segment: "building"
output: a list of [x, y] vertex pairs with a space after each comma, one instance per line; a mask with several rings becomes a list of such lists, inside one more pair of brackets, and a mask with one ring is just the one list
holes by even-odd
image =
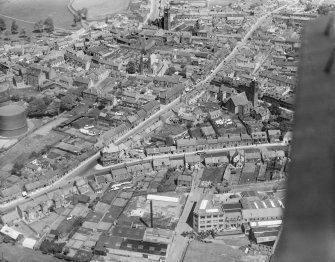
[[2, 224], [5, 225], [11, 226], [17, 222], [21, 220], [20, 216], [17, 210], [17, 208], [15, 208], [15, 209], [5, 214], [4, 214], [0, 217], [1, 221]]
[[226, 108], [227, 108], [229, 112], [237, 114], [244, 116], [245, 115], [249, 115], [252, 108], [252, 103], [249, 101], [248, 100], [246, 95], [245, 92], [243, 92], [239, 94], [234, 96], [234, 95], [229, 98], [228, 99], [226, 103]]
[[164, 243], [160, 243], [140, 240], [123, 237], [113, 236], [109, 236], [101, 235], [95, 247], [94, 252], [95, 254], [99, 255], [116, 254], [114, 255], [126, 256], [135, 258], [137, 257], [144, 258], [155, 261], [165, 261], [166, 257], [168, 253], [168, 249], [169, 245]]
[[163, 29], [166, 30], [170, 30], [171, 25], [170, 10], [169, 8], [164, 8], [163, 26]]
[[47, 79], [45, 71], [43, 71], [41, 66], [37, 65], [31, 65], [31, 66], [27, 68], [26, 77], [26, 81], [27, 85], [28, 85], [39, 88], [40, 87], [41, 87], [46, 80]]
[[103, 148], [104, 149], [100, 151], [100, 160], [103, 166], [108, 166], [113, 164], [120, 163], [121, 158], [124, 153], [124, 148], [121, 146], [117, 146], [113, 144], [110, 144], [110, 145]]
[[249, 200], [243, 197], [240, 201], [242, 208], [241, 213], [242, 211], [242, 216], [243, 222], [251, 222], [266, 221], [281, 220], [283, 216], [283, 212], [284, 206], [281, 200], [277, 199], [255, 200]]
[[165, 105], [171, 102], [177, 98], [182, 94], [184, 90], [184, 86], [180, 84], [181, 85], [176, 85], [171, 88], [165, 90], [160, 92], [159, 95], [160, 103]]
[[191, 188], [192, 184], [192, 176], [191, 174], [187, 175], [184, 174], [180, 175], [179, 175], [177, 179], [177, 184], [178, 186], [182, 186], [186, 187]]
[[74, 53], [67, 51], [66, 52], [64, 55], [64, 58], [65, 62], [73, 65], [76, 66], [83, 68], [84, 70], [88, 70], [90, 67], [91, 62], [91, 58], [87, 57], [80, 57], [78, 56]]
[[217, 198], [213, 195], [206, 195], [202, 200], [198, 202], [193, 212], [193, 228], [198, 232], [215, 229], [221, 231], [230, 231], [239, 230], [242, 223], [241, 204], [237, 203], [228, 202], [228, 200], [224, 202], [219, 198]]
[[111, 170], [112, 182], [116, 182], [128, 180], [132, 179], [132, 177], [131, 173], [128, 173], [127, 169], [124, 167], [118, 167], [114, 169], [112, 168]]
[[254, 144], [263, 143], [268, 143], [268, 140], [266, 132], [252, 132], [251, 135]]

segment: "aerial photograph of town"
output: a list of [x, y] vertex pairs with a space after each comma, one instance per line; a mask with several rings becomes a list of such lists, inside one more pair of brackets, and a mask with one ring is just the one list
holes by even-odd
[[[316, 90], [315, 97], [299, 94], [301, 85], [314, 87], [329, 86], [334, 89], [335, 80], [330, 84], [318, 75], [319, 66], [311, 66], [311, 61], [326, 59], [316, 48], [329, 43], [329, 55], [335, 39], [334, 19], [324, 25], [312, 24], [335, 13], [335, 0], [42, 0], [0, 0], [0, 262], [151, 262], [239, 262], [308, 261], [281, 256], [281, 239], [293, 239], [291, 246], [302, 242], [288, 236], [295, 229], [290, 219], [285, 223], [288, 191], [292, 190], [288, 181], [298, 179], [294, 165], [296, 158], [301, 170], [300, 179], [307, 205], [291, 204], [288, 213], [301, 211], [301, 218], [317, 193], [315, 180], [309, 179], [308, 170], [318, 173], [309, 163], [312, 159], [299, 162], [304, 152], [313, 154], [326, 173], [327, 166], [322, 150], [334, 142], [319, 143], [320, 151], [307, 146], [317, 134], [303, 125], [302, 110], [320, 127], [329, 120], [313, 117], [307, 105], [319, 100], [324, 109], [334, 97]], [[335, 261], [334, 251], [330, 260], [319, 259], [306, 245], [299, 253], [305, 253], [316, 261]], [[320, 208], [320, 217], [309, 228], [323, 224], [323, 205], [313, 204]], [[335, 48], [323, 74], [330, 74], [335, 54]], [[296, 140], [300, 150], [294, 148], [295, 123], [298, 129]], [[333, 186], [334, 182], [325, 181], [322, 186]], [[310, 140], [301, 143], [304, 133]], [[328, 138], [325, 131], [319, 140]], [[319, 110], [315, 108], [315, 114], [325, 114]], [[322, 94], [325, 102], [318, 99]]]

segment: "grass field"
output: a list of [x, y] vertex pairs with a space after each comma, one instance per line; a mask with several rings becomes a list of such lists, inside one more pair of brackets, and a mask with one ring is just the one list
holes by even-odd
[[77, 10], [84, 8], [88, 8], [88, 17], [86, 17], [90, 20], [95, 19], [103, 19], [107, 16], [105, 15], [110, 15], [127, 9], [131, 0], [94, 0], [96, 1], [88, 0], [75, 0], [73, 4], [73, 7]]
[[65, 260], [60, 260], [50, 255], [45, 255], [38, 251], [31, 250], [23, 247], [21, 246], [15, 246], [10, 244], [6, 244], [2, 243], [0, 246], [0, 251], [3, 255], [3, 258], [9, 261], [22, 262], [61, 262]]
[[184, 262], [204, 262], [202, 261], [211, 262], [248, 262], [246, 261], [253, 262], [267, 262], [267, 257], [263, 256], [255, 256], [245, 255], [242, 251], [233, 248], [224, 244], [211, 243], [211, 244], [196, 241], [192, 241], [189, 245], [185, 257]]
[[[67, 4], [69, 3], [69, 0], [0, 0], [0, 14], [19, 19], [23, 20], [28, 22], [18, 21], [19, 29], [24, 27], [28, 31], [32, 31], [34, 23], [40, 20], [44, 20], [48, 17], [52, 18], [56, 27], [67, 29], [72, 29], [71, 25], [73, 22], [73, 17], [67, 8]], [[7, 25], [7, 29], [10, 29], [12, 19], [10, 18], [3, 17]]]
[[33, 151], [38, 153], [42, 151], [46, 146], [54, 144], [64, 138], [64, 135], [51, 131], [47, 135], [43, 136], [34, 134], [34, 133], [24, 138], [19, 142], [7, 151], [5, 155], [0, 158], [0, 169], [8, 164], [13, 164], [19, 160], [23, 163]]

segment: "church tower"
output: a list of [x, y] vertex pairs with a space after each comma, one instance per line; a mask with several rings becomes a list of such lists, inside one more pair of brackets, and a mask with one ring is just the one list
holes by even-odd
[[170, 19], [171, 21], [170, 14], [170, 9], [167, 7], [165, 7], [164, 10], [163, 26], [163, 29], [166, 30], [170, 30], [170, 26], [171, 22]]

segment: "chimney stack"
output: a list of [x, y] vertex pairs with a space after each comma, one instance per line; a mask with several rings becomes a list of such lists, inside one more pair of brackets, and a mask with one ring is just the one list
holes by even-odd
[[152, 200], [150, 200], [150, 209], [151, 223], [151, 228], [153, 228], [153, 207]]

